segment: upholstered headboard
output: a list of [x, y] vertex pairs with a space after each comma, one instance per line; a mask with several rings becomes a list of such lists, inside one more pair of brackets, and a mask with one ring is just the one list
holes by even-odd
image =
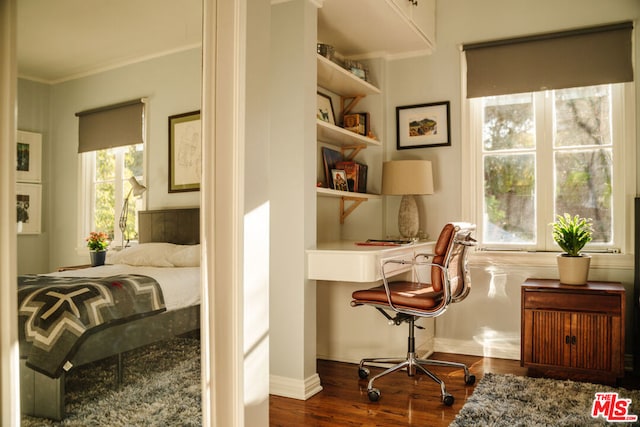
[[199, 208], [176, 208], [174, 209], [150, 210], [139, 212], [139, 243], [160, 242], [165, 242], [177, 244], [200, 244]]

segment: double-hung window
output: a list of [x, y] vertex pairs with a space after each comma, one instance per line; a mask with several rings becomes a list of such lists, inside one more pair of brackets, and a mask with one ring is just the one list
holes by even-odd
[[[631, 56], [631, 22], [557, 33], [465, 45], [463, 57], [466, 95], [464, 114], [464, 170], [468, 171], [463, 206], [466, 216], [477, 224], [480, 248], [502, 250], [559, 251], [552, 237], [550, 224], [560, 215], [568, 214], [591, 218], [594, 230], [593, 240], [585, 249], [614, 252], [631, 249], [627, 232], [632, 210], [631, 202], [635, 193], [635, 120], [632, 103], [634, 90]], [[584, 45], [605, 53], [595, 61], [593, 55], [585, 53]]]
[[80, 117], [80, 172], [81, 194], [79, 198], [79, 210], [81, 220], [79, 226], [79, 240], [82, 247], [88, 231], [102, 231], [107, 233], [114, 246], [118, 246], [127, 241], [137, 239], [137, 212], [145, 207], [144, 198], [129, 198], [127, 222], [123, 234], [119, 226], [119, 221], [124, 205], [125, 199], [129, 194], [131, 189], [130, 178], [134, 176], [139, 183], [145, 183], [144, 168], [145, 162], [144, 137], [145, 133], [144, 104], [141, 100], [132, 101], [76, 114]]

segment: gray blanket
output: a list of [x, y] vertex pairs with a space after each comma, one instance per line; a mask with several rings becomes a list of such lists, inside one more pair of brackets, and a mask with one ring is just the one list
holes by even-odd
[[110, 326], [158, 313], [166, 310], [161, 289], [158, 283], [152, 278], [140, 275], [118, 275], [101, 278], [58, 277], [35, 275], [18, 276], [18, 292], [20, 356], [27, 359], [26, 364], [33, 369], [53, 378], [59, 377], [83, 340], [89, 335]]

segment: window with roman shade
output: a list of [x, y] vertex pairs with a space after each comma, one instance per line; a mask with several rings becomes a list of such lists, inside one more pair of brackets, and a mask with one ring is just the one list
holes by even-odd
[[565, 213], [591, 218], [594, 230], [593, 240], [586, 250], [614, 252], [630, 249], [625, 226], [629, 221], [626, 195], [635, 193], [635, 180], [631, 178], [636, 156], [634, 136], [635, 120], [630, 100], [635, 94], [632, 51], [633, 22], [612, 24], [463, 45], [462, 61], [467, 65], [462, 85], [466, 87], [465, 146], [465, 168], [469, 170], [468, 186], [464, 186], [470, 219], [477, 223], [481, 247], [487, 250], [513, 250], [527, 252], [560, 250], [551, 237], [550, 223]]
[[[78, 147], [81, 169], [81, 196], [79, 200], [79, 216], [82, 220], [78, 232], [78, 239], [82, 243], [89, 231], [102, 231], [108, 234], [112, 242], [122, 242], [122, 233], [116, 221], [124, 205], [124, 199], [131, 186], [129, 180], [133, 175], [140, 184], [145, 182], [144, 169], [145, 143], [145, 99], [138, 99], [84, 111], [75, 114], [79, 119]], [[137, 240], [137, 210], [144, 209], [145, 200], [144, 197], [129, 201], [129, 212], [125, 232], [128, 239]]]

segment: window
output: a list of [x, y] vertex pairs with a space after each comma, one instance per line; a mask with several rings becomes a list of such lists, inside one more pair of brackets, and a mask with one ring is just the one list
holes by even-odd
[[623, 94], [624, 84], [613, 84], [529, 93], [482, 97], [469, 100], [470, 138], [475, 195], [475, 215], [482, 246], [486, 248], [550, 251], [559, 250], [552, 239], [549, 225], [557, 216], [566, 213], [592, 218], [595, 234], [588, 249], [618, 249], [623, 244], [622, 233], [625, 216], [625, 175]]
[[[86, 211], [86, 227], [81, 236], [86, 236], [90, 230], [106, 232], [117, 247], [122, 243], [123, 237], [118, 226], [119, 217], [123, 207], [124, 199], [129, 192], [131, 186], [128, 180], [133, 175], [140, 183], [144, 183], [144, 144], [134, 144], [136, 145], [125, 146], [87, 152], [82, 155], [86, 178], [82, 181], [91, 185], [85, 185], [84, 193], [89, 207]], [[124, 241], [137, 239], [137, 211], [144, 208], [144, 200], [130, 198], [129, 203], [129, 214], [125, 231]]]
[[144, 200], [129, 199], [128, 215], [123, 234], [120, 229], [119, 222], [125, 199], [129, 194], [131, 187], [129, 179], [135, 177], [140, 183], [144, 183], [144, 144], [146, 132], [145, 109], [146, 99], [142, 98], [75, 113], [79, 118], [78, 151], [81, 157], [80, 172], [81, 193], [78, 199], [80, 216], [79, 227], [79, 235], [80, 247], [85, 248], [84, 239], [90, 231], [102, 231], [107, 233], [114, 246], [124, 245], [125, 241], [137, 239], [137, 211], [143, 208]]

